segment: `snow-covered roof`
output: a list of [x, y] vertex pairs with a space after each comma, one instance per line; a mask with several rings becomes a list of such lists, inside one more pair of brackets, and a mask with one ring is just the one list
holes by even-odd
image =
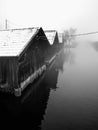
[[55, 39], [56, 33], [56, 31], [54, 30], [48, 30], [44, 31], [47, 38], [51, 46], [52, 45], [53, 45]]
[[25, 28], [23, 29], [16, 29], [6, 30], [0, 31], [0, 56], [18, 56], [24, 49], [28, 43], [34, 35], [39, 29], [40, 28]]

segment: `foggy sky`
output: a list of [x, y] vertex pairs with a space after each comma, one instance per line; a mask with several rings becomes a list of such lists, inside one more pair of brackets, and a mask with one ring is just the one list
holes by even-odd
[[44, 28], [45, 29], [56, 29], [60, 31], [68, 29], [71, 27], [76, 28], [79, 33], [93, 31], [98, 31], [98, 0], [0, 0], [0, 14], [1, 18], [0, 21], [2, 23], [4, 23], [4, 19], [6, 19], [6, 18], [14, 23], [18, 26], [20, 25], [22, 27], [40, 26]]

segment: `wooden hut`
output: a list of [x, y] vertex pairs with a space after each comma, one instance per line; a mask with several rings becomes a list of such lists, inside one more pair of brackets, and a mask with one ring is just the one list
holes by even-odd
[[43, 67], [47, 50], [49, 47], [50, 46], [46, 36], [42, 28], [25, 28], [21, 29], [16, 29], [4, 30], [0, 31], [0, 89], [2, 90], [6, 90], [12, 92], [20, 92], [20, 95], [23, 88], [28, 80], [29, 77], [33, 75], [32, 74], [40, 68]]
[[60, 45], [61, 43], [62, 45], [64, 41], [63, 40], [63, 33], [59, 33], [58, 36]]
[[45, 30], [44, 33], [45, 31], [45, 35], [46, 35], [48, 40], [50, 44], [50, 48], [49, 55], [51, 57], [55, 56], [60, 50], [62, 46], [59, 41], [58, 32], [55, 30]]
[[60, 44], [59, 43], [58, 34], [56, 30], [45, 30], [45, 32], [44, 30], [45, 34], [47, 37], [49, 41], [50, 45]]

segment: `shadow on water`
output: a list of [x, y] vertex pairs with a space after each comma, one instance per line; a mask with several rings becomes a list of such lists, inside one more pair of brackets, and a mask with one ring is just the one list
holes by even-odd
[[[56, 85], [59, 71], [57, 70], [62, 70], [64, 61], [63, 63], [64, 58], [61, 58], [58, 56], [60, 59], [58, 62], [58, 58], [57, 58], [55, 62], [51, 64], [51, 65], [47, 70], [34, 84], [30, 84], [26, 90], [24, 91], [22, 96], [18, 98], [14, 97], [13, 95], [9, 95], [1, 93], [0, 94], [0, 124], [2, 129], [4, 130], [6, 127], [11, 130], [12, 129], [25, 129], [23, 128], [30, 130], [28, 129], [35, 130], [41, 130], [41, 122], [44, 120], [45, 112], [46, 111], [49, 97], [50, 91], [52, 89], [56, 90]], [[61, 56], [62, 57], [62, 54], [60, 54]], [[60, 64], [57, 63], [61, 62], [60, 63]]]
[[55, 62], [56, 70], [58, 71], [62, 71], [63, 73], [64, 69], [64, 65], [63, 67], [66, 57], [65, 59], [66, 55], [64, 49], [63, 49], [61, 54], [58, 56], [56, 60], [58, 62]]

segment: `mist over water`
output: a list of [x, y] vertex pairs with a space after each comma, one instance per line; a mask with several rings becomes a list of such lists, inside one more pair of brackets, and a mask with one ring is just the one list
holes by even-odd
[[78, 46], [76, 48], [70, 49], [66, 49], [64, 50], [65, 56], [63, 68], [63, 72], [59, 72], [57, 84], [57, 88], [56, 92], [51, 92], [51, 95], [48, 102], [47, 112], [46, 116], [45, 121], [43, 125], [44, 130], [54, 129], [57, 130], [63, 129], [80, 130], [97, 130], [98, 128], [97, 122], [98, 122], [98, 73], [98, 53], [92, 45], [95, 43], [91, 41], [91, 43], [87, 37], [85, 38], [81, 38], [81, 41], [78, 37], [76, 40], [78, 42]]

